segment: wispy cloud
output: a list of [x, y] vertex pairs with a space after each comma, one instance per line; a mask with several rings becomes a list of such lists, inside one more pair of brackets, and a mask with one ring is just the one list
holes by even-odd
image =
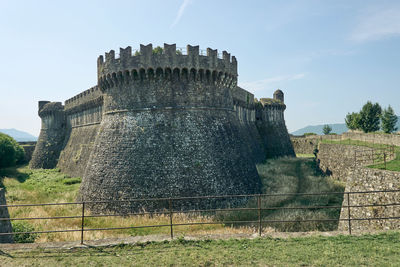
[[272, 77], [266, 79], [248, 82], [243, 82], [239, 83], [239, 86], [251, 91], [258, 91], [262, 90], [269, 89], [273, 86], [279, 85], [283, 83], [289, 81], [303, 79], [305, 76], [304, 72], [299, 74], [289, 75], [283, 75]]
[[351, 40], [358, 42], [364, 42], [368, 41], [377, 40], [394, 36], [400, 36], [400, 5], [396, 6], [381, 8], [369, 9], [364, 12], [363, 13], [353, 31], [350, 37]]
[[171, 24], [170, 28], [172, 28], [178, 24], [185, 11], [186, 7], [193, 1], [191, 0], [183, 0], [183, 2], [179, 8], [178, 12], [173, 23]]

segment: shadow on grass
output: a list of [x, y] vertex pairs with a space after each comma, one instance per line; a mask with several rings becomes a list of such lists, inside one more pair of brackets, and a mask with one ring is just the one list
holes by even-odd
[[6, 188], [3, 183], [3, 179], [6, 177], [9, 178], [14, 179], [21, 183], [25, 182], [29, 177], [29, 174], [19, 171], [18, 168], [26, 166], [27, 165], [18, 165], [20, 166], [16, 166], [5, 168], [1, 168], [0, 171], [0, 188]]
[[[263, 183], [263, 193], [272, 195], [260, 197], [260, 207], [265, 209], [260, 212], [261, 220], [270, 222], [263, 223], [263, 226], [271, 227], [277, 230], [286, 232], [311, 231], [329, 231], [337, 229], [339, 216], [343, 198], [343, 194], [329, 194], [335, 192], [344, 192], [344, 186], [323, 175], [316, 164], [314, 159], [302, 158], [282, 158], [271, 160], [265, 164], [256, 166]], [[257, 210], [246, 210], [244, 211], [230, 211], [217, 214], [217, 218], [221, 221], [250, 221], [257, 222], [259, 218]], [[246, 207], [251, 208], [258, 208], [257, 199], [252, 199], [247, 203]], [[229, 226], [238, 226], [243, 225], [243, 223], [228, 223]], [[319, 193], [316, 195], [305, 195], [303, 194]], [[274, 194], [288, 194], [286, 195], [274, 196]], [[257, 223], [253, 223], [252, 226], [257, 226]], [[325, 192], [327, 194], [319, 194]]]

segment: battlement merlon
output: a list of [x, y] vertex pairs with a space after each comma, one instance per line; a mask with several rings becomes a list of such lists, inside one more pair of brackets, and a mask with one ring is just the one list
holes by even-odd
[[222, 58], [218, 58], [218, 51], [208, 48], [206, 55], [200, 55], [200, 51], [199, 46], [195, 46], [187, 45], [187, 54], [182, 54], [181, 51], [176, 49], [176, 44], [169, 45], [165, 43], [162, 51], [153, 51], [153, 47], [152, 44], [144, 45], [140, 44], [140, 51], [138, 51], [134, 54], [132, 54], [132, 48], [129, 46], [125, 48], [120, 48], [119, 58], [115, 58], [115, 50], [105, 53], [105, 57], [99, 56], [97, 61], [98, 79], [106, 75], [114, 73], [129, 71], [133, 69], [147, 69], [168, 68], [172, 69], [176, 68], [183, 69], [183, 68], [199, 70], [207, 70], [227, 73], [228, 74], [237, 77], [237, 62], [236, 58], [225, 51], [222, 52]]

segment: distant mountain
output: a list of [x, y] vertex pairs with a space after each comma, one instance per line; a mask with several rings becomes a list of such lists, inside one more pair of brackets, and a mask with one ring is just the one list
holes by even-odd
[[14, 129], [0, 129], [0, 132], [8, 135], [12, 137], [18, 142], [22, 142], [37, 141], [38, 138], [26, 132], [21, 131]]
[[[323, 128], [325, 124], [321, 125], [307, 126], [303, 128], [302, 128], [291, 133], [291, 134], [296, 135], [302, 135], [305, 133], [315, 133], [319, 135], [322, 135], [323, 133]], [[345, 123], [341, 123], [337, 124], [328, 124], [331, 128], [332, 126], [332, 133], [342, 134], [344, 132], [348, 131], [348, 129]]]
[[[315, 133], [321, 135], [323, 134], [323, 128], [325, 124], [322, 125], [308, 126], [297, 130], [293, 132], [290, 133], [293, 135], [302, 135], [305, 133]], [[332, 133], [342, 134], [344, 132], [348, 131], [348, 129], [345, 123], [338, 123], [334, 124], [327, 124], [332, 127]], [[398, 116], [398, 120], [396, 126], [398, 129], [399, 132], [400, 130], [400, 116]]]

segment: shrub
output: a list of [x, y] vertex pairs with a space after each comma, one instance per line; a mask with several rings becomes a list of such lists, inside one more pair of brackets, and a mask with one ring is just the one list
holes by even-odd
[[81, 183], [81, 178], [77, 177], [73, 178], [66, 178], [63, 180], [63, 184], [67, 185], [71, 185]]
[[[26, 222], [20, 221], [15, 221], [17, 222], [12, 222], [12, 226], [13, 230], [14, 233], [21, 232], [34, 232], [35, 230], [33, 226]], [[38, 236], [38, 234], [30, 233], [25, 233], [21, 234], [15, 234], [14, 237], [14, 242], [17, 243], [34, 243], [35, 240]]]
[[307, 136], [318, 135], [315, 133], [310, 132], [311, 133], [304, 133], [304, 136]]
[[23, 163], [24, 159], [24, 151], [22, 147], [11, 137], [5, 134], [1, 133], [0, 134], [0, 168], [8, 167], [13, 166], [17, 164]]

